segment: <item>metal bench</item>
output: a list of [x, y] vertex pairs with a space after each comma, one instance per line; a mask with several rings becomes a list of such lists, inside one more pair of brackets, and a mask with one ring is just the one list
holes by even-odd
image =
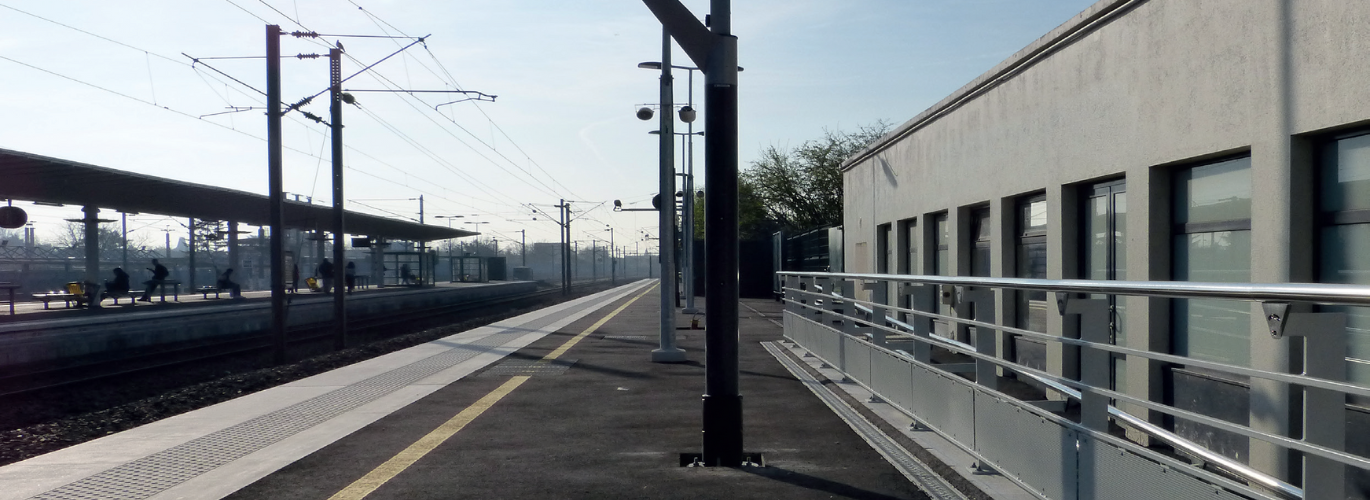
[[179, 302], [179, 287], [181, 283], [179, 280], [164, 279], [159, 281], [156, 286], [160, 289], [160, 301], [165, 303], [166, 287], [169, 285], [173, 286], [173, 301]]
[[88, 299], [83, 286], [80, 282], [70, 282], [66, 284], [66, 289], [62, 291], [51, 291], [43, 293], [35, 293], [31, 296], [36, 300], [41, 300], [44, 304], [44, 309], [49, 309], [50, 302], [56, 300], [62, 300], [67, 308], [71, 307], [72, 302], [75, 302], [78, 307], [85, 305]]
[[108, 298], [112, 298], [117, 306], [121, 298], [128, 298], [130, 304], [134, 304], [136, 302], [132, 291], [112, 292], [106, 290], [101, 292], [101, 299]]

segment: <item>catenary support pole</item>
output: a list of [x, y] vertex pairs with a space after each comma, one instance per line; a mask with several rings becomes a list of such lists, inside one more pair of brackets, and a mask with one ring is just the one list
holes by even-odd
[[274, 356], [277, 363], [286, 362], [285, 273], [284, 253], [283, 190], [282, 122], [280, 71], [280, 28], [276, 25], [268, 25], [266, 29], [267, 57], [267, 138], [268, 146], [270, 242], [271, 266], [272, 328], [274, 340]]
[[341, 65], [341, 49], [333, 48], [329, 50], [330, 68], [332, 143], [332, 189], [333, 205], [332, 222], [333, 244], [333, 289], [334, 345], [336, 349], [344, 349], [347, 344], [347, 325], [344, 276], [346, 268], [345, 255], [345, 248], [343, 163]]

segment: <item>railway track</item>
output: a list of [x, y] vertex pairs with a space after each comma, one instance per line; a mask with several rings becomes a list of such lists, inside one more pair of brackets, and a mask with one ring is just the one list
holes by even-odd
[[[80, 360], [63, 366], [0, 375], [0, 399], [7, 399], [76, 386], [96, 383], [184, 365], [210, 363], [229, 358], [265, 355], [275, 349], [274, 338], [269, 332], [225, 340], [192, 342], [134, 353], [122, 352]], [[509, 311], [548, 303], [562, 295], [559, 287], [520, 295], [460, 302], [446, 305], [407, 310], [403, 313], [349, 321], [349, 339], [384, 340], [451, 322], [456, 317], [486, 311], [491, 313], [461, 318], [465, 322], [493, 322]], [[287, 332], [287, 350], [296, 358], [310, 347], [331, 344], [334, 339], [331, 324], [324, 323], [290, 328]], [[611, 286], [603, 282], [581, 282], [573, 285], [571, 298], [588, 291]], [[322, 354], [328, 349], [312, 349]]]

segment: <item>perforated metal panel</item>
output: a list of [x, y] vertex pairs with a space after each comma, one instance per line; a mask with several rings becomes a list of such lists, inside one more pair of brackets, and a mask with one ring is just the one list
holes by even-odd
[[[975, 450], [997, 466], [1001, 473], [1016, 478], [1047, 498], [1058, 500], [1075, 500], [1077, 496], [1077, 454], [1076, 433], [1012, 404], [982, 393], [975, 393]], [[1115, 498], [1107, 496], [1083, 497], [1086, 498]], [[1155, 497], [1160, 498], [1194, 498], [1190, 497]]]
[[974, 391], [965, 385], [926, 368], [913, 364], [911, 382], [911, 411], [926, 424], [939, 430], [968, 447], [973, 446], [975, 442], [975, 434]]
[[868, 385], [878, 394], [888, 402], [910, 412], [913, 412], [912, 393], [911, 385], [912, 381], [912, 365], [908, 361], [887, 352], [877, 350], [872, 353], [871, 379]]
[[869, 384], [871, 377], [871, 365], [872, 345], [855, 338], [843, 335], [842, 339], [843, 347], [844, 368], [848, 376], [865, 384]]
[[33, 497], [42, 500], [116, 499], [140, 499], [149, 497], [201, 474], [215, 469], [397, 390], [526, 334], [524, 329], [516, 329], [490, 336], [370, 378], [356, 384], [335, 390], [190, 441], [180, 445], [116, 467]]
[[812, 350], [820, 357], [831, 364], [836, 365], [840, 363], [841, 359], [841, 341], [842, 335], [834, 329], [824, 326], [814, 329], [813, 347]]
[[1165, 498], [1187, 499], [1196, 498], [1223, 500], [1236, 500], [1248, 498], [1207, 482], [1177, 469], [1152, 461], [1113, 445], [1084, 436], [1081, 440], [1079, 478], [1080, 498], [1135, 499], [1139, 500]]

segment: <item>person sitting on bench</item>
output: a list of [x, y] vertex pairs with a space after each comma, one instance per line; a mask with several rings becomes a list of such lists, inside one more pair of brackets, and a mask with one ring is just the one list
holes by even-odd
[[130, 290], [130, 276], [120, 267], [113, 268], [114, 281], [104, 281], [105, 294], [110, 296], [127, 294]]
[[220, 289], [226, 289], [230, 291], [230, 296], [235, 299], [242, 298], [240, 285], [232, 281], [231, 277], [234, 270], [229, 268], [218, 278], [216, 286]]
[[153, 272], [152, 280], [144, 282], [147, 286], [144, 294], [137, 301], [150, 302], [150, 298], [153, 291], [169, 276], [169, 272], [167, 268], [159, 263], [158, 259], [152, 259], [153, 268], [148, 269]]

